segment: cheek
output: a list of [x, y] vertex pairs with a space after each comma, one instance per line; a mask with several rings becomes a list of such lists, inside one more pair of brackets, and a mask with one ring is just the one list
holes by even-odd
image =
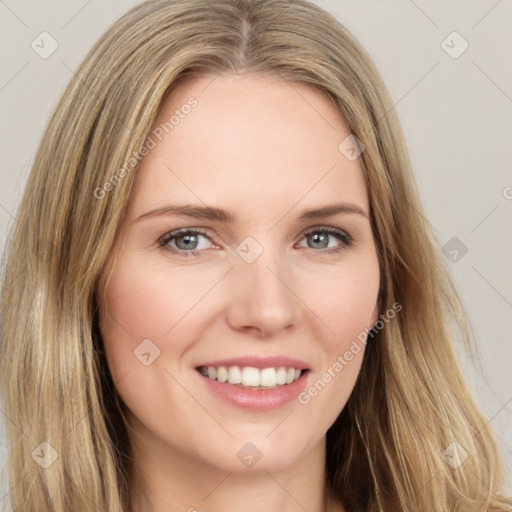
[[178, 360], [187, 347], [187, 337], [179, 335], [184, 319], [197, 300], [194, 296], [207, 291], [206, 284], [198, 289], [181, 273], [175, 272], [171, 275], [163, 269], [138, 259], [125, 256], [118, 261], [105, 290], [103, 301], [100, 306], [100, 326], [108, 367], [117, 390], [121, 398], [135, 416], [146, 420], [151, 424], [156, 424], [166, 417], [169, 403], [180, 403], [184, 410], [191, 407], [190, 397], [175, 384], [169, 373], [174, 374], [173, 361]]
[[157, 276], [153, 276], [147, 271], [147, 267], [130, 264], [130, 260], [126, 258], [118, 261], [105, 290], [103, 300], [100, 306], [100, 329], [108, 362], [114, 381], [118, 380], [130, 371], [135, 370], [140, 366], [140, 361], [136, 359], [137, 347], [142, 346], [148, 346], [151, 358], [156, 356], [161, 347], [161, 341], [165, 333], [173, 326], [174, 319], [169, 312], [179, 311], [181, 306], [169, 291], [172, 287], [166, 287], [163, 278], [157, 283]]
[[364, 354], [366, 334], [377, 318], [377, 300], [379, 289], [379, 273], [378, 260], [374, 258], [359, 266], [347, 266], [326, 277], [316, 280], [316, 286], [308, 286], [303, 295], [308, 297], [307, 305], [318, 319], [317, 324], [318, 328], [317, 337], [323, 348], [325, 356], [322, 366], [298, 400], [303, 406], [323, 410], [322, 414], [314, 415], [320, 423], [317, 428], [328, 428], [345, 405], [352, 391], [360, 371]]
[[321, 339], [331, 352], [345, 350], [347, 346], [363, 332], [371, 327], [377, 318], [377, 301], [379, 290], [379, 268], [376, 258], [367, 264], [358, 266], [347, 266], [330, 273], [330, 275], [322, 276], [318, 273], [315, 280], [307, 284], [303, 292], [303, 296], [307, 297], [307, 306], [317, 318], [319, 326], [325, 334]]
[[[189, 350], [198, 336], [202, 324], [196, 320], [204, 298], [208, 292], [221, 278], [226, 269], [214, 267], [207, 272], [199, 270], [192, 265], [170, 270], [167, 261], [155, 263], [145, 258], [124, 254], [118, 260], [105, 290], [100, 308], [100, 328], [108, 364], [114, 383], [119, 382], [118, 391], [135, 393], [146, 385], [151, 388], [150, 376], [154, 376], [164, 368], [172, 369], [180, 362], [181, 356]], [[144, 358], [153, 361], [149, 366], [144, 366]], [[149, 352], [150, 356], [137, 357]], [[136, 382], [135, 389], [131, 389], [133, 382]], [[123, 378], [130, 373], [130, 378]]]
[[119, 261], [106, 289], [104, 303], [102, 307], [102, 334], [113, 334], [108, 337], [112, 339], [129, 337], [134, 343], [146, 338], [163, 339], [194, 307], [215, 280], [206, 278], [197, 272], [177, 271], [170, 273], [168, 268], [148, 265], [145, 261], [137, 262], [127, 258], [123, 261]]

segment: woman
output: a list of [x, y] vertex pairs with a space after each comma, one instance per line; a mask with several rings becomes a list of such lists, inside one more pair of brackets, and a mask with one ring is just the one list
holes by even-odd
[[165, 0], [142, 3], [116, 22], [94, 47], [65, 92], [43, 137], [19, 212], [6, 266], [2, 299], [2, 387], [10, 439], [11, 498], [14, 510], [97, 511], [181, 510], [450, 511], [510, 511], [512, 502], [499, 494], [503, 475], [493, 436], [469, 394], [451, 348], [454, 327], [468, 341], [466, 325], [457, 295], [439, 260], [421, 210], [400, 129], [380, 77], [363, 49], [335, 19], [306, 1]]

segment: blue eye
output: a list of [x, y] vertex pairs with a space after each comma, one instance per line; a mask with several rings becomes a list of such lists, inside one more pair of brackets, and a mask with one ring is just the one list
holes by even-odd
[[[172, 253], [178, 254], [181, 256], [198, 255], [197, 249], [201, 250], [206, 248], [200, 242], [200, 237], [210, 240], [205, 231], [185, 228], [171, 232], [166, 235], [160, 240], [159, 245]], [[170, 245], [174, 242], [174, 246]]]
[[[198, 256], [202, 250], [208, 249], [208, 245], [212, 243], [211, 239], [204, 230], [196, 229], [185, 228], [167, 233], [159, 242], [159, 246], [172, 253], [181, 256]], [[330, 253], [340, 252], [349, 246], [353, 244], [353, 239], [346, 233], [338, 229], [326, 227], [316, 227], [303, 234], [301, 240], [306, 240], [307, 246], [299, 245], [299, 247], [306, 247], [310, 249], [319, 249], [315, 252], [331, 254]], [[333, 240], [339, 243], [331, 244]], [[201, 241], [202, 238], [207, 240], [207, 242]]]
[[[326, 253], [338, 252], [353, 244], [353, 239], [346, 233], [338, 229], [325, 227], [311, 229], [303, 235], [309, 244], [307, 248], [315, 249], [319, 249]], [[329, 242], [334, 238], [340, 243], [333, 245]]]

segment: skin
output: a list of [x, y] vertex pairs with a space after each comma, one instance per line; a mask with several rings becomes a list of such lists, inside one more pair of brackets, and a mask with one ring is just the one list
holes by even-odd
[[[361, 331], [372, 326], [378, 318], [379, 264], [370, 224], [367, 192], [359, 159], [350, 162], [337, 148], [350, 132], [343, 118], [329, 100], [316, 89], [301, 84], [290, 84], [271, 76], [244, 74], [205, 77], [180, 84], [163, 102], [153, 128], [160, 126], [192, 96], [199, 102], [141, 161], [118, 242], [117, 254], [110, 279], [102, 285], [100, 323], [110, 373], [126, 407], [134, 460], [132, 474], [133, 510], [177, 511], [280, 510], [284, 512], [344, 510], [327, 498], [324, 487], [325, 434], [347, 402], [361, 368], [363, 349], [305, 406], [296, 400], [271, 411], [245, 411], [216, 397], [202, 382], [195, 367], [206, 361], [246, 355], [286, 355], [306, 361], [310, 368], [306, 389], [345, 353]], [[137, 219], [144, 213], [171, 204], [207, 205], [232, 211], [235, 222], [164, 215]], [[208, 237], [199, 236], [196, 255], [179, 256], [158, 244], [165, 234], [180, 228], [204, 228]], [[298, 221], [300, 212], [341, 201], [358, 206], [367, 216], [348, 213]], [[331, 253], [303, 233], [310, 228], [337, 228], [352, 236], [354, 244], [347, 246], [330, 234], [328, 248], [341, 247], [341, 251]], [[251, 264], [236, 253], [237, 246], [250, 235], [264, 250]], [[147, 367], [133, 353], [144, 339], [151, 339], [161, 354]], [[236, 454], [249, 441], [262, 453], [259, 462], [248, 469]], [[168, 243], [178, 252], [183, 245], [183, 238]]]

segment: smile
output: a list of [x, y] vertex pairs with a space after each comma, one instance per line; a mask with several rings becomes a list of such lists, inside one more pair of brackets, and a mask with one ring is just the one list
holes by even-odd
[[249, 366], [242, 367], [236, 366], [225, 367], [223, 366], [216, 367], [212, 366], [201, 366], [200, 371], [203, 376], [221, 383], [227, 383], [241, 387], [255, 389], [273, 389], [279, 386], [283, 386], [288, 385], [298, 380], [301, 376], [302, 370], [292, 367], [269, 367], [261, 369]]

